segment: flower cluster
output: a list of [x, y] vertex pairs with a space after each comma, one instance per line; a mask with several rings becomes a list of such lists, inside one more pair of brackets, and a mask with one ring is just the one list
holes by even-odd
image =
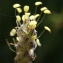
[[[36, 12], [35, 10], [35, 14], [31, 15], [31, 13], [29, 13], [29, 6], [24, 6], [23, 10], [21, 9], [21, 5], [19, 4], [14, 4], [13, 7], [13, 9], [14, 7], [16, 12], [17, 10], [18, 14], [17, 16], [16, 14], [16, 22], [17, 26], [11, 30], [10, 35], [11, 36], [17, 35], [16, 39], [14, 39], [14, 43], [15, 44], [11, 43], [10, 44], [15, 46], [16, 50], [17, 51], [13, 51], [16, 52], [16, 57], [13, 59], [17, 62], [15, 63], [30, 63], [36, 58], [36, 54], [34, 52], [37, 46], [37, 44], [40, 48], [41, 44], [39, 40], [40, 35], [41, 37], [42, 32], [39, 36], [39, 37], [37, 37], [37, 33], [36, 29], [37, 25], [39, 25], [42, 21], [39, 22], [39, 24], [37, 20], [39, 19], [40, 15], [41, 14], [36, 14]], [[51, 12], [45, 7], [43, 7], [39, 10], [45, 14], [51, 14]], [[42, 2], [35, 2], [36, 9], [37, 9], [37, 6], [42, 5]], [[51, 31], [49, 27], [45, 26], [44, 25], [44, 29], [49, 31], [51, 34]], [[21, 11], [24, 11], [24, 15], [22, 15], [22, 18], [19, 14], [19, 13], [23, 12]], [[8, 44], [9, 46], [9, 43]]]

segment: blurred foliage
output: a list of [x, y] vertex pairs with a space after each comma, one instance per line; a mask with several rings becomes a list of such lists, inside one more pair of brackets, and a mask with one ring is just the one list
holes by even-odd
[[[63, 63], [63, 0], [38, 0], [44, 2], [43, 3], [42, 7], [43, 6], [45, 6], [53, 13], [50, 15], [46, 15], [46, 16], [42, 23], [37, 27], [38, 35], [42, 32], [44, 28], [42, 27], [45, 25], [49, 26], [51, 29], [52, 33], [51, 34], [48, 32], [46, 30], [40, 38], [40, 41], [42, 45], [42, 46], [41, 48], [37, 47], [36, 51], [35, 51], [37, 55], [37, 57], [35, 61], [32, 63]], [[14, 62], [13, 58], [15, 57], [15, 53], [11, 51], [10, 50], [6, 42], [6, 38], [7, 40], [8, 38], [9, 42], [13, 42], [12, 39], [14, 37], [10, 37], [9, 34], [10, 30], [14, 27], [16, 26], [14, 14], [14, 10], [12, 6], [14, 5], [12, 4], [18, 3], [22, 5], [22, 9], [24, 5], [28, 5], [30, 6], [30, 10], [32, 13], [33, 15], [35, 8], [34, 4], [37, 0], [0, 0], [0, 63], [14, 63]], [[38, 7], [37, 13], [40, 13], [39, 8], [41, 7]], [[13, 45], [12, 48], [14, 49]], [[10, 16], [5, 16], [8, 15]], [[2, 15], [3, 14], [5, 15]]]

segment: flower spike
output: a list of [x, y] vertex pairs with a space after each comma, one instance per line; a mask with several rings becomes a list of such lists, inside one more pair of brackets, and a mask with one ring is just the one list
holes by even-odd
[[[34, 52], [38, 45], [40, 48], [42, 46], [39, 39], [46, 29], [48, 31], [51, 33], [51, 31], [49, 27], [45, 26], [44, 27], [44, 31], [43, 30], [39, 36], [37, 36], [37, 30], [36, 29], [39, 24], [41, 24], [41, 23], [43, 20], [46, 14], [51, 14], [51, 12], [46, 8], [48, 7], [43, 7], [40, 9], [41, 13], [40, 14], [36, 14], [37, 8], [37, 6], [42, 5], [42, 2], [38, 2], [40, 1], [36, 2], [35, 3], [36, 9], [35, 10], [35, 14], [30, 14], [32, 13], [27, 11], [29, 11], [29, 6], [27, 5], [23, 7], [24, 13], [21, 17], [20, 12], [21, 14], [22, 10], [20, 7], [22, 5], [18, 4], [14, 4], [13, 7], [14, 9], [15, 7], [15, 12], [16, 22], [17, 26], [13, 29], [11, 30], [10, 35], [10, 36], [14, 36], [15, 34], [15, 39], [13, 39], [13, 42], [15, 43], [8, 43], [8, 40], [7, 43], [11, 51], [12, 50], [14, 52], [16, 52], [16, 55], [14, 59], [16, 63], [30, 63], [35, 60], [36, 56], [36, 54]], [[15, 51], [12, 49], [11, 49], [10, 45], [13, 45], [16, 49], [16, 51]], [[40, 21], [40, 18], [43, 11], [44, 13], [44, 15]], [[19, 14], [16, 13], [17, 11], [18, 13]]]

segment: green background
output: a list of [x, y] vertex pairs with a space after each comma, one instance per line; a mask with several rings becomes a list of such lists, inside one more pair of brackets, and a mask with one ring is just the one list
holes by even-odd
[[[51, 15], [46, 15], [45, 18], [41, 24], [37, 27], [38, 35], [44, 30], [44, 27], [45, 25], [50, 27], [50, 28], [52, 32], [51, 34], [47, 31], [46, 30], [40, 38], [40, 41], [42, 45], [42, 47], [37, 47], [37, 50], [36, 48], [35, 52], [37, 55], [36, 59], [32, 62], [35, 63], [63, 63], [63, 1], [61, 0], [38, 0], [42, 2], [43, 2], [43, 5], [38, 7], [37, 13], [40, 13], [40, 7], [46, 6], [52, 13]], [[12, 4], [18, 3], [22, 5], [22, 9], [24, 5], [29, 5], [30, 7], [30, 12], [33, 14], [35, 10], [35, 8], [34, 4], [37, 0], [0, 0], [0, 63], [14, 63], [14, 60], [13, 60], [16, 54], [10, 50], [6, 42], [6, 40], [7, 38], [9, 42], [13, 42], [12, 39], [14, 37], [10, 37], [9, 32], [10, 34], [11, 29], [16, 26], [15, 19], [14, 14], [15, 16], [14, 10], [12, 6], [14, 5]], [[14, 49], [15, 49], [13, 46], [11, 47]], [[41, 17], [42, 19], [43, 14]]]

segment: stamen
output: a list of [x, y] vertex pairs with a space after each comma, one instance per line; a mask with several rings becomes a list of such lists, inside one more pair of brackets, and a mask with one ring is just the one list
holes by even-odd
[[37, 38], [40, 38], [41, 36], [45, 31], [45, 29], [44, 29]]
[[13, 37], [13, 41], [15, 45], [17, 43], [15, 39]]
[[37, 40], [36, 38], [36, 42], [39, 47], [41, 47], [42, 46], [38, 38]]
[[37, 27], [40, 23], [41, 25], [41, 23], [45, 17], [46, 13], [41, 20], [37, 25]]
[[37, 6], [36, 5], [34, 16], [36, 14], [37, 10]]
[[15, 10], [15, 17], [16, 15], [16, 8]]
[[45, 26], [44, 25], [45, 30], [49, 31], [51, 34], [51, 29], [49, 27]]
[[35, 15], [37, 10], [37, 6], [41, 5], [43, 3], [41, 2], [37, 1], [39, 2], [35, 2], [35, 6], [36, 6], [34, 15]]
[[42, 14], [42, 13], [41, 11], [39, 18], [37, 20], [37, 24], [39, 20]]
[[6, 41], [11, 51], [15, 52], [17, 51], [15, 51], [11, 48], [10, 44], [6, 38]]
[[13, 43], [9, 43], [11, 45], [15, 45]]

